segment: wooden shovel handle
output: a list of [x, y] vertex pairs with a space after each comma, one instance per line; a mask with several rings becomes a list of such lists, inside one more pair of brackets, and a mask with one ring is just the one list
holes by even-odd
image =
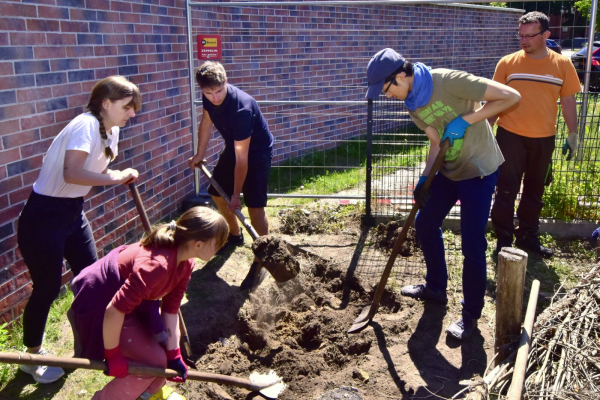
[[[206, 167], [204, 163], [200, 163], [199, 166], [202, 172], [206, 177], [210, 183], [229, 206], [231, 203], [230, 198], [215, 180], [210, 172]], [[259, 236], [254, 228], [247, 220], [240, 210], [236, 208], [235, 214], [239, 220], [244, 226], [250, 234], [255, 241]]]
[[[59, 367], [69, 369], [84, 369], [97, 370], [107, 372], [107, 367], [103, 361], [92, 360], [83, 358], [75, 358], [59, 357], [36, 355], [28, 353], [8, 353], [0, 352], [0, 362], [7, 363], [34, 365], [42, 365]], [[267, 384], [256, 384], [247, 379], [239, 378], [225, 375], [199, 372], [189, 370], [187, 377], [188, 380], [194, 380], [210, 382], [243, 388], [252, 391], [259, 391], [268, 387], [272, 386], [275, 382]], [[150, 376], [170, 378], [180, 376], [176, 370], [129, 364], [128, 369], [128, 373], [133, 375], [142, 376]]]
[[[412, 208], [410, 213], [403, 226], [400, 235], [396, 241], [377, 287], [367, 319], [372, 319], [377, 311], [388, 279], [398, 254], [407, 236], [408, 229], [412, 224], [420, 205], [417, 201]], [[445, 154], [450, 146], [450, 142], [448, 138], [441, 143], [439, 152], [424, 184], [424, 190], [428, 190], [437, 172], [444, 161]]]

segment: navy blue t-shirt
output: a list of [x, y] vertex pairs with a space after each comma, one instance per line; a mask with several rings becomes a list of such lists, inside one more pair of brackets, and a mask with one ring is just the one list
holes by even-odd
[[266, 121], [259, 108], [257, 103], [253, 97], [231, 84], [227, 84], [227, 93], [225, 99], [221, 105], [217, 106], [213, 104], [202, 94], [202, 99], [203, 107], [208, 113], [214, 125], [225, 141], [226, 147], [226, 151], [234, 151], [233, 141], [241, 141], [251, 137], [249, 148], [249, 154], [266, 153], [271, 152], [273, 144], [273, 137], [267, 125]]

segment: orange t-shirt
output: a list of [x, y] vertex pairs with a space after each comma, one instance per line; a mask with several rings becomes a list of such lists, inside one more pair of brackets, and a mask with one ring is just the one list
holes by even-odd
[[493, 80], [516, 89], [521, 95], [521, 101], [512, 107], [500, 113], [497, 124], [510, 132], [520, 135], [534, 138], [549, 137], [556, 134], [556, 123], [558, 108], [557, 101], [560, 97], [571, 96], [581, 91], [581, 86], [575, 69], [569, 59], [553, 51], [548, 51], [548, 56], [538, 60], [529, 58], [522, 50], [503, 57], [497, 64]]

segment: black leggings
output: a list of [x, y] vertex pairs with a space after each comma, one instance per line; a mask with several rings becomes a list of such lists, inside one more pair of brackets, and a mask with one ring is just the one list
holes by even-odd
[[75, 277], [84, 268], [97, 261], [97, 252], [92, 232], [88, 221], [83, 212], [83, 198], [61, 198], [42, 195], [32, 192], [18, 220], [18, 245], [31, 277], [33, 285], [31, 296], [25, 308], [23, 317], [24, 343], [26, 347], [36, 347], [41, 345], [48, 315], [52, 302], [58, 297], [62, 283], [62, 274], [63, 258], [66, 259]]

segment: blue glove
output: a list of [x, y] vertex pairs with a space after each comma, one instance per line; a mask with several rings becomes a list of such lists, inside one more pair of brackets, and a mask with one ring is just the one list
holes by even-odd
[[455, 139], [463, 139], [466, 129], [472, 124], [470, 124], [461, 117], [463, 116], [458, 116], [453, 120], [448, 123], [445, 128], [443, 137], [442, 138], [442, 143], [447, 137], [450, 141], [450, 146], [452, 146]]
[[596, 240], [599, 238], [600, 232], [600, 227], [596, 229], [592, 234], [592, 238]]
[[431, 197], [429, 190], [425, 190], [424, 185], [425, 181], [427, 180], [427, 176], [422, 175], [419, 180], [413, 192], [414, 199], [420, 206], [424, 206], [428, 202]]

